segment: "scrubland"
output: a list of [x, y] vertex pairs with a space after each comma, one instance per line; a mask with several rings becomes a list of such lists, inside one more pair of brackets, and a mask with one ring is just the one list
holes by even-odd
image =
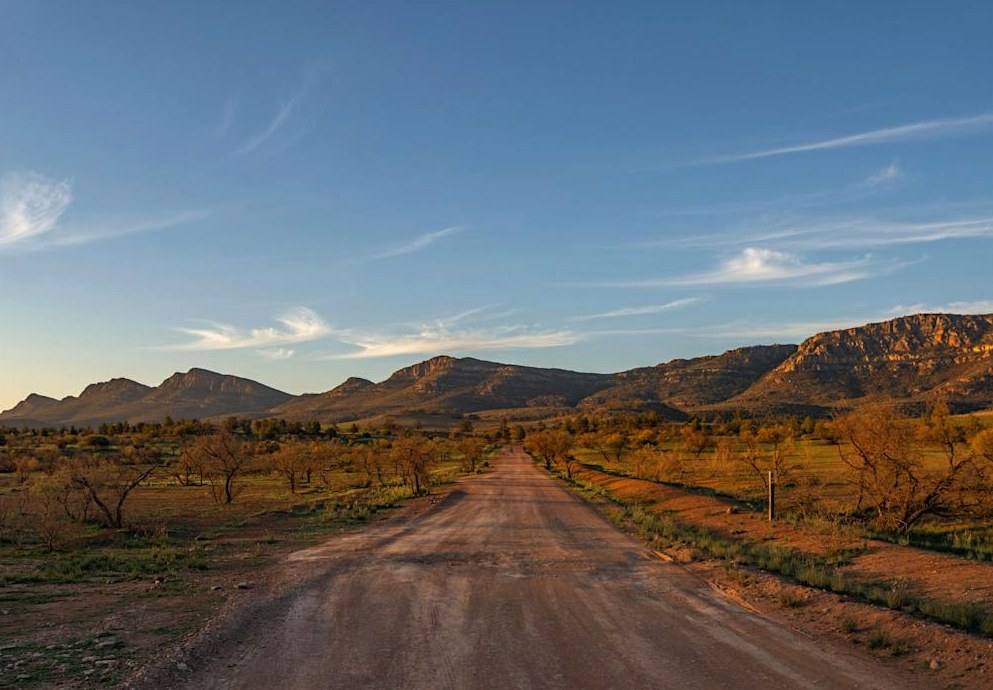
[[0, 554], [0, 687], [49, 686], [71, 681], [80, 685], [107, 686], [124, 678], [159, 649], [195, 632], [226, 606], [264, 586], [265, 567], [287, 553], [342, 529], [354, 529], [388, 515], [409, 498], [424, 502], [462, 473], [481, 471], [490, 450], [485, 441], [466, 432], [437, 435], [393, 428], [361, 432], [274, 422], [231, 420], [219, 425], [186, 422], [146, 425], [106, 425], [98, 429], [5, 430], [0, 451]]

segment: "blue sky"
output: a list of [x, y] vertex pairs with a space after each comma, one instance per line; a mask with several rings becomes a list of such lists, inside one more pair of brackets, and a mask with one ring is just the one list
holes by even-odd
[[192, 365], [247, 376], [294, 393], [327, 390], [352, 374], [380, 380], [395, 369], [439, 353], [592, 371], [614, 371], [756, 343], [797, 342], [816, 332], [920, 311], [993, 312], [993, 4], [986, 2], [763, 3], [453, 2], [87, 3], [7, 0], [0, 38], [0, 409], [35, 391], [61, 398], [92, 382], [123, 375], [152, 385]]

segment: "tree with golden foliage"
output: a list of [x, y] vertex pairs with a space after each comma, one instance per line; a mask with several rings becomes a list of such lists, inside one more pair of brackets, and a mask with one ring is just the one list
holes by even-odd
[[405, 482], [416, 496], [428, 492], [430, 484], [430, 472], [436, 456], [436, 450], [434, 442], [418, 434], [414, 434], [394, 440], [391, 450], [391, 455]]
[[[839, 453], [857, 490], [856, 513], [869, 516], [882, 529], [900, 534], [905, 533], [926, 516], [957, 517], [989, 513], [990, 507], [986, 493], [990, 486], [990, 456], [984, 455], [985, 437], [978, 433], [970, 443], [963, 430], [952, 422], [946, 406], [939, 404], [920, 422], [915, 424], [883, 406], [867, 406], [836, 419], [833, 425], [840, 440]], [[941, 461], [928, 463], [924, 454], [928, 447], [941, 449]]]
[[561, 462], [565, 465], [568, 477], [572, 477], [572, 459], [569, 454], [573, 440], [571, 435], [563, 429], [556, 429], [529, 433], [525, 440], [525, 448], [535, 456], [543, 461], [547, 470], [551, 469], [554, 464]]

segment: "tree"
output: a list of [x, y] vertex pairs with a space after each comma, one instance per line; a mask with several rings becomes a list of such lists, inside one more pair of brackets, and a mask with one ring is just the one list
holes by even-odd
[[112, 455], [101, 455], [81, 456], [73, 459], [68, 465], [69, 485], [86, 496], [98, 510], [105, 525], [114, 528], [122, 528], [124, 521], [124, 506], [131, 492], [151, 476], [160, 467], [156, 457], [153, 453], [144, 454], [134, 462], [126, 462], [124, 455], [116, 453]]
[[550, 470], [555, 463], [564, 462], [568, 478], [572, 477], [572, 464], [574, 460], [569, 454], [572, 444], [572, 437], [567, 431], [560, 429], [555, 430], [547, 430], [529, 433], [524, 446], [534, 455], [544, 462], [546, 470]]
[[628, 448], [628, 438], [626, 434], [616, 432], [607, 435], [601, 439], [599, 450], [605, 461], [610, 462], [612, 458], [615, 463], [620, 463], [622, 455]]
[[695, 460], [698, 460], [703, 453], [714, 446], [714, 440], [710, 434], [701, 426], [698, 420], [696, 424], [689, 425], [685, 425], [681, 428], [680, 433], [681, 439], [680, 446], [686, 454], [692, 455]]
[[[315, 444], [312, 449], [311, 460], [313, 466], [325, 487], [329, 490], [333, 488], [334, 473], [351, 464], [360, 456], [363, 449], [350, 450], [347, 445], [336, 439], [323, 443]], [[367, 485], [371, 484], [372, 472], [367, 472]], [[358, 464], [362, 464], [360, 459]]]
[[485, 448], [485, 444], [483, 440], [477, 437], [469, 436], [464, 436], [458, 440], [458, 449], [462, 455], [462, 465], [464, 471], [474, 474], [478, 465], [482, 462]]
[[770, 471], [773, 483], [779, 485], [787, 483], [792, 475], [799, 467], [794, 458], [795, 439], [787, 427], [780, 425], [760, 427], [757, 432], [745, 431], [741, 437], [745, 447], [742, 453], [738, 455], [738, 460], [749, 468], [758, 478], [767, 490]]
[[211, 487], [211, 493], [217, 503], [231, 504], [238, 492], [237, 478], [246, 470], [254, 455], [252, 448], [246, 443], [236, 438], [224, 430], [214, 434], [199, 437], [188, 451], [205, 467], [207, 477]]
[[395, 440], [390, 453], [406, 483], [416, 496], [427, 492], [430, 484], [430, 471], [435, 455], [434, 442], [419, 435], [412, 435]]
[[291, 493], [295, 493], [298, 479], [308, 476], [308, 468], [311, 467], [310, 454], [306, 448], [299, 443], [287, 443], [270, 455], [268, 459], [271, 468], [287, 480]]
[[173, 475], [176, 479], [178, 483], [184, 486], [203, 485], [206, 471], [206, 465], [207, 457], [201, 452], [194, 450], [195, 444], [194, 447], [187, 445], [182, 447], [178, 463], [175, 471]]
[[[950, 420], [947, 408], [938, 404], [917, 427], [881, 406], [866, 407], [836, 419], [834, 427], [841, 441], [839, 453], [857, 490], [855, 513], [873, 521], [882, 529], [900, 534], [905, 533], [926, 516], [958, 517], [970, 513], [981, 514], [990, 510], [985, 494], [989, 486], [989, 464], [981, 451], [983, 440], [974, 438], [972, 448], [961, 431]], [[929, 467], [925, 461], [925, 451], [928, 446], [941, 448], [941, 463]]]

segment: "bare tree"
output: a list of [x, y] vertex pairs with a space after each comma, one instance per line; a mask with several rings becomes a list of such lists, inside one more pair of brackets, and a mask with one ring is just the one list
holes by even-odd
[[[364, 463], [361, 458], [367, 447], [353, 451], [345, 444], [335, 438], [325, 443], [318, 444], [313, 450], [313, 462], [318, 475], [325, 487], [329, 490], [333, 488], [333, 480], [335, 473], [352, 464], [353, 460], [358, 460], [360, 465]], [[374, 471], [370, 469], [367, 473], [367, 481], [370, 485]]]
[[744, 432], [741, 437], [745, 447], [737, 457], [738, 461], [746, 466], [760, 481], [763, 487], [768, 488], [769, 476], [771, 471], [772, 481], [777, 484], [786, 484], [792, 475], [800, 466], [794, 458], [795, 440], [790, 431], [785, 426], [761, 427], [757, 432]]
[[37, 518], [35, 524], [38, 535], [49, 551], [53, 551], [63, 535], [64, 525], [60, 516], [59, 507], [61, 500], [61, 489], [53, 478], [43, 477], [34, 488], [33, 495], [38, 505]]
[[124, 506], [130, 493], [153, 474], [159, 467], [157, 462], [137, 464], [126, 463], [123, 454], [98, 456], [84, 456], [76, 458], [68, 464], [68, 474], [71, 487], [87, 496], [100, 513], [101, 519], [107, 527], [119, 528], [123, 526]]
[[231, 504], [238, 493], [237, 478], [247, 470], [254, 455], [253, 450], [249, 444], [236, 438], [225, 430], [214, 434], [199, 437], [190, 448], [189, 452], [198, 458], [198, 462], [202, 462], [211, 488], [211, 493], [217, 503]]
[[184, 486], [203, 485], [205, 478], [207, 457], [203, 453], [193, 450], [193, 446], [186, 445], [182, 448], [176, 470], [173, 474], [179, 484]]

